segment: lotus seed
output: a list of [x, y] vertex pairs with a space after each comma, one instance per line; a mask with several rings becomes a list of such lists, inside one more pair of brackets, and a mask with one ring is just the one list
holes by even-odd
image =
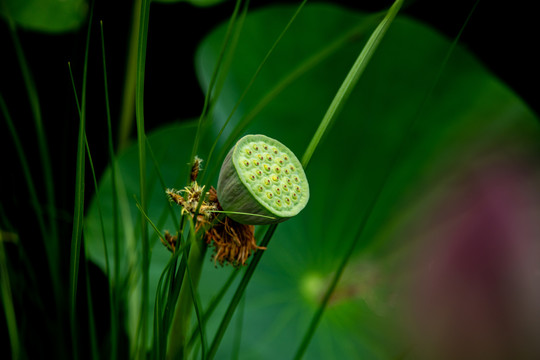
[[276, 173], [280, 173], [281, 169], [280, 168], [276, 166], [274, 169], [274, 170]]
[[288, 204], [290, 204], [290, 200], [287, 196], [285, 199], [285, 202]]
[[266, 164], [263, 165], [265, 171], [270, 171], [271, 170], [270, 166], [269, 166]]
[[269, 186], [271, 182], [270, 181], [267, 177], [264, 181], [264, 184], [268, 186]]
[[272, 199], [273, 195], [272, 193], [268, 192], [267, 191], [266, 195], [268, 199]]
[[267, 155], [267, 159], [268, 161], [272, 161], [272, 159], [271, 155]]

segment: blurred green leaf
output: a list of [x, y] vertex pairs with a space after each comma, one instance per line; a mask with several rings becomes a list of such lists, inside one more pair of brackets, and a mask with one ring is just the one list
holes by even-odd
[[4, 17], [11, 17], [15, 24], [26, 29], [37, 31], [56, 33], [76, 30], [85, 22], [88, 11], [88, 4], [86, 0], [3, 0], [0, 9], [0, 14]]
[[[428, 27], [408, 18], [397, 17], [335, 123], [316, 150], [306, 172], [310, 183], [310, 202], [300, 215], [280, 225], [247, 290], [242, 328], [241, 359], [267, 359], [292, 357], [332, 276], [351, 241], [358, 241], [352, 261], [346, 269], [306, 355], [310, 359], [343, 358], [379, 359], [397, 358], [407, 347], [400, 335], [398, 302], [400, 285], [407, 272], [404, 262], [415, 239], [408, 236], [407, 226], [428, 210], [433, 193], [451, 175], [481, 151], [497, 145], [529, 152], [540, 137], [539, 122], [522, 101], [462, 48], [455, 48], [448, 62], [443, 62], [452, 43]], [[277, 139], [301, 156], [337, 90], [376, 23], [373, 17], [325, 4], [307, 5], [267, 62], [224, 134], [228, 136], [245, 117], [254, 119], [237, 134], [262, 133]], [[247, 16], [234, 58], [215, 109], [212, 127], [201, 144], [199, 155], [204, 159], [220, 128], [256, 69], [294, 11], [294, 7], [278, 6], [257, 11]], [[179, 188], [186, 177], [194, 128], [184, 125], [171, 125], [148, 136], [167, 185]], [[225, 30], [223, 25], [203, 40], [197, 55], [197, 70], [203, 88], [207, 88]], [[152, 167], [148, 165], [148, 214], [160, 229], [175, 229], [166, 210], [167, 203]], [[137, 210], [131, 195], [138, 192], [136, 148], [131, 148], [117, 160], [125, 187], [125, 206], [134, 220]], [[226, 280], [231, 269], [215, 268], [209, 260], [203, 271], [199, 289], [204, 309]], [[97, 210], [94, 203], [88, 211], [85, 236], [91, 259], [104, 266]], [[138, 277], [129, 260], [138, 261], [140, 248], [136, 234], [118, 239], [126, 250], [121, 272], [136, 284]], [[150, 267], [150, 299], [154, 296], [157, 280], [170, 255], [155, 238]], [[237, 139], [219, 139], [217, 162], [204, 164], [212, 185], [229, 144]], [[384, 188], [361, 239], [356, 238], [360, 221], [384, 183]], [[227, 357], [232, 353], [234, 328], [230, 328], [216, 357]], [[210, 339], [216, 329], [225, 300], [206, 326]], [[103, 200], [112, 194], [109, 173], [101, 181], [100, 195]], [[107, 241], [112, 245], [112, 222], [106, 224]], [[107, 216], [107, 204], [102, 204], [105, 220]]]

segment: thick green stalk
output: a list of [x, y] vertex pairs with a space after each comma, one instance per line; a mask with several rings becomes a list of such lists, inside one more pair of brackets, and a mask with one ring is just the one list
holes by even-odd
[[[200, 277], [207, 247], [205, 242], [201, 239], [192, 241], [189, 252], [187, 268], [185, 273], [177, 303], [168, 338], [167, 359], [179, 359], [186, 358], [188, 351], [188, 340], [191, 310], [195, 306], [196, 312], [198, 305], [196, 299], [197, 287]], [[198, 317], [201, 334], [205, 333], [204, 332], [199, 314]], [[204, 347], [204, 339], [202, 343]]]

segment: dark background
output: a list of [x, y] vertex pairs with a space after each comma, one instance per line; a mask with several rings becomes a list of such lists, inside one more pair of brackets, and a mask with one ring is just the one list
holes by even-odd
[[[402, 12], [429, 24], [453, 40], [459, 33], [470, 15], [470, 19], [463, 31], [459, 42], [471, 51], [489, 69], [512, 88], [538, 114], [540, 110], [537, 89], [539, 77], [537, 48], [539, 31], [533, 2], [522, 0], [509, 2], [482, 0], [475, 9], [475, 1], [446, 1], [418, 0], [408, 4]], [[38, 91], [45, 129], [52, 160], [55, 191], [60, 220], [61, 239], [66, 260], [63, 269], [68, 270], [72, 225], [71, 221], [74, 201], [76, 150], [79, 120], [67, 63], [71, 63], [79, 94], [81, 88], [87, 27], [83, 26], [79, 31], [65, 34], [47, 34], [19, 29], [18, 33]], [[234, 7], [232, 0], [214, 7], [200, 9], [187, 3], [165, 4], [151, 4], [147, 53], [145, 95], [146, 132], [168, 122], [198, 117], [202, 108], [203, 96], [194, 73], [193, 56], [198, 43], [218, 24], [228, 19]], [[88, 66], [87, 133], [98, 177], [107, 164], [107, 131], [103, 90], [103, 76], [99, 20], [104, 23], [109, 90], [114, 133], [119, 114], [125, 72], [126, 54], [132, 17], [132, 1], [114, 1], [96, 0]], [[0, 143], [2, 147], [2, 168], [0, 178], [1, 209], [8, 221], [0, 226], [17, 230], [29, 263], [37, 274], [43, 262], [43, 250], [34, 221], [23, 175], [6, 123], [0, 114]], [[41, 201], [45, 201], [40, 160], [37, 151], [34, 123], [20, 69], [6, 24], [0, 19], [0, 42], [1, 46], [0, 91], [5, 100], [26, 152]], [[359, 11], [376, 11], [386, 9], [393, 1], [342, 1], [333, 2]], [[252, 9], [275, 3], [301, 3], [296, 1], [251, 0]], [[86, 188], [88, 205], [93, 187], [91, 173], [87, 170]], [[41, 282], [41, 291], [46, 295], [48, 283]], [[26, 309], [37, 312], [38, 317], [40, 309]], [[68, 271], [64, 278], [67, 285]]]

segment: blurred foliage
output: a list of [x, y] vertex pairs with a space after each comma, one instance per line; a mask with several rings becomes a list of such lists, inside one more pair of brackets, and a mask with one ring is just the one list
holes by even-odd
[[[311, 201], [300, 215], [280, 225], [247, 290], [243, 315], [241, 349], [242, 359], [290, 358], [296, 349], [333, 273], [352, 242], [356, 242], [353, 258], [341, 280], [306, 355], [310, 359], [345, 358], [377, 359], [396, 358], [408, 348], [407, 333], [401, 320], [407, 299], [407, 285], [412, 275], [410, 260], [422, 244], [413, 230], [428, 215], [443, 207], [440, 194], [449, 190], [448, 180], [468, 166], [475, 166], [490, 149], [527, 161], [537, 155], [540, 132], [538, 120], [520, 99], [462, 48], [456, 47], [447, 59], [452, 43], [426, 26], [406, 17], [399, 17], [393, 24], [334, 126], [322, 141], [306, 171], [311, 189]], [[203, 165], [210, 176], [208, 185], [216, 183], [216, 175], [229, 144], [237, 139], [229, 134], [262, 133], [277, 139], [301, 156], [338, 88], [375, 24], [373, 17], [326, 4], [314, 4], [306, 7], [273, 53], [219, 141], [213, 160]], [[200, 147], [199, 156], [206, 159], [217, 134], [266, 53], [293, 13], [294, 7], [273, 6], [248, 15], [216, 103], [211, 124]], [[123, 191], [123, 228], [121, 235], [123, 278], [135, 294], [139, 279], [140, 244], [136, 241], [139, 217], [132, 195], [139, 193], [137, 149], [132, 147], [120, 156], [118, 165]], [[195, 128], [192, 124], [171, 124], [147, 136], [166, 187], [181, 188], [187, 177], [189, 159]], [[148, 216], [162, 229], [175, 230], [166, 198], [153, 164], [149, 161], [147, 168], [149, 192]], [[202, 43], [196, 57], [197, 72], [203, 89], [207, 88], [226, 31], [223, 25], [210, 34]], [[98, 209], [95, 198], [86, 217], [85, 235], [90, 258], [103, 268], [105, 264]], [[231, 269], [217, 267], [209, 260], [204, 268], [199, 289], [204, 307], [220, 289]], [[99, 187], [108, 248], [113, 248], [110, 169], [102, 179]], [[153, 301], [158, 278], [170, 255], [154, 235], [151, 264], [149, 297]], [[225, 357], [233, 351], [235, 326], [230, 327], [217, 358]], [[219, 322], [225, 300], [207, 326], [210, 339]], [[136, 299], [131, 304], [131, 319], [136, 323], [138, 305]], [[247, 127], [232, 131], [245, 118], [253, 119]], [[368, 215], [367, 227], [363, 228], [362, 219]]]
[[87, 0], [2, 0], [0, 8], [0, 13], [3, 17], [12, 19], [16, 25], [29, 30], [54, 33], [58, 33], [77, 30], [80, 26], [86, 22], [89, 8]]

